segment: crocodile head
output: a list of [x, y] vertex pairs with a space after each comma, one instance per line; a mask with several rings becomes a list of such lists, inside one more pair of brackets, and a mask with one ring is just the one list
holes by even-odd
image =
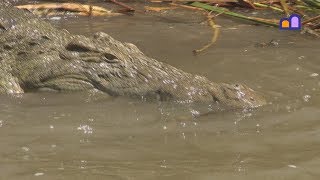
[[[20, 84], [24, 91], [37, 90], [52, 91], [97, 90], [110, 95], [142, 95], [146, 92], [156, 91], [156, 83], [145, 82], [147, 81], [143, 72], [147, 71], [153, 64], [157, 64], [157, 61], [147, 57], [134, 45], [129, 43], [123, 43], [116, 40], [107, 34], [100, 32], [89, 38], [81, 35], [73, 36], [67, 32], [59, 36], [53, 36], [40, 34], [32, 38], [32, 42], [28, 37], [25, 42], [19, 41], [23, 44], [33, 44], [27, 51], [23, 51], [23, 54], [17, 58], [18, 63], [14, 68], [14, 74], [20, 79]], [[150, 66], [144, 63], [150, 62]], [[21, 48], [16, 51], [20, 52]]]
[[[122, 43], [116, 40], [104, 33], [96, 33], [91, 39], [84, 36], [71, 36], [71, 38], [64, 38], [60, 45], [57, 41], [50, 42], [50, 37], [40, 41], [47, 46], [52, 46], [48, 53], [38, 53], [37, 58], [32, 57], [30, 61], [26, 60], [29, 52], [25, 52], [20, 63], [16, 66], [16, 74], [23, 78], [22, 85], [23, 89], [39, 89], [63, 91], [78, 90], [98, 90], [110, 95], [145, 96], [153, 95], [161, 100], [171, 99], [180, 100], [188, 102], [213, 102], [229, 108], [236, 108], [257, 107], [265, 104], [265, 99], [248, 87], [244, 85], [234, 85], [214, 83], [204, 77], [190, 74], [166, 64], [157, 61], [144, 55], [135, 45], [128, 43]], [[32, 50], [31, 53], [36, 54]]]

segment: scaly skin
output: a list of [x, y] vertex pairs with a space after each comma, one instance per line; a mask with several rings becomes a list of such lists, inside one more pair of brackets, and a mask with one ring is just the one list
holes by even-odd
[[114, 96], [122, 95], [133, 96], [156, 97], [161, 100], [177, 100], [181, 102], [206, 102], [213, 103], [230, 108], [258, 107], [266, 103], [265, 99], [251, 89], [244, 85], [233, 85], [212, 82], [204, 77], [190, 74], [166, 64], [145, 56], [135, 45], [128, 43], [122, 43], [101, 32], [96, 34], [92, 37], [71, 34], [65, 30], [59, 30], [28, 12], [14, 8], [8, 3], [0, 2], [0, 22], [1, 26], [0, 35], [0, 93], [21, 93], [36, 90], [72, 91], [87, 90], [98, 90]]

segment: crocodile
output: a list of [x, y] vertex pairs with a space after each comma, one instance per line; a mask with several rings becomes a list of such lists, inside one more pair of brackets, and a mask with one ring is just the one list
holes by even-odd
[[214, 83], [205, 77], [188, 73], [167, 64], [148, 57], [133, 44], [119, 41], [104, 32], [97, 32], [91, 36], [75, 35], [63, 30], [56, 28], [48, 22], [24, 10], [18, 9], [5, 0], [0, 2], [0, 94], [15, 94], [39, 91], [95, 91], [100, 91], [111, 96], [146, 97], [151, 97], [161, 101], [172, 100], [183, 103], [198, 102], [206, 102], [229, 108], [254, 108], [266, 104], [265, 98], [255, 91], [243, 84]]

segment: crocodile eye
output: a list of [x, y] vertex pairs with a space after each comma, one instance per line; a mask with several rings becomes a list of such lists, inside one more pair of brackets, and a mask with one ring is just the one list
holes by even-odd
[[88, 52], [92, 50], [90, 48], [85, 46], [81, 44], [72, 43], [68, 43], [70, 44], [67, 44], [66, 49], [69, 51], [84, 52]]
[[104, 53], [103, 56], [104, 61], [108, 62], [109, 63], [117, 63], [118, 62], [118, 58], [112, 54], [108, 53]]
[[104, 57], [109, 60], [113, 60], [118, 59], [117, 57], [112, 54], [108, 53], [106, 53], [105, 52]]

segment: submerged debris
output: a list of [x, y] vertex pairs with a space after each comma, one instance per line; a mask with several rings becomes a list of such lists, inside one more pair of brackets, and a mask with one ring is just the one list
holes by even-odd
[[18, 8], [22, 9], [26, 9], [32, 12], [37, 15], [44, 16], [51, 16], [64, 14], [69, 13], [76, 15], [85, 16], [113, 16], [122, 15], [119, 13], [115, 13], [110, 10], [97, 6], [88, 5], [75, 3], [45, 3], [41, 4], [34, 4], [15, 6]]
[[[218, 37], [220, 31], [219, 28], [221, 26], [216, 25], [216, 24], [213, 19], [215, 17], [212, 17], [211, 12], [209, 12], [207, 17], [208, 19], [208, 23], [211, 28], [212, 28], [213, 32], [213, 36], [210, 43], [206, 45], [200, 49], [197, 49], [193, 51], [195, 55], [196, 54], [199, 53], [203, 51], [208, 48], [215, 43]], [[219, 15], [218, 13], [217, 17]]]
[[[169, 0], [149, 0], [143, 8], [139, 8], [143, 10], [137, 10], [130, 6], [122, 2], [115, 0], [110, 0], [108, 1], [123, 8], [114, 12], [105, 8], [97, 6], [74, 3], [47, 3], [15, 6], [22, 9], [27, 9], [38, 15], [45, 16], [60, 15], [69, 14], [85, 16], [115, 16], [127, 13], [143, 13], [153, 15], [152, 12], [161, 13], [168, 11], [174, 11], [175, 9], [182, 8], [188, 9], [192, 11], [200, 11], [205, 12], [202, 14], [208, 14], [216, 13], [215, 17], [220, 14], [231, 18], [235, 18], [245, 20], [243, 23], [249, 22], [279, 28], [280, 21], [282, 25], [283, 21], [279, 19], [288, 17], [294, 14], [301, 17], [301, 21], [300, 21], [302, 28], [298, 28], [302, 34], [306, 33], [320, 38], [320, 0], [301, 0], [297, 1], [285, 0], [259, 0], [255, 1], [245, 0]], [[192, 51], [196, 54], [202, 52], [216, 42], [219, 32], [219, 26], [216, 25], [211, 15], [208, 15], [208, 25], [213, 29], [213, 35], [210, 43], [199, 49]], [[269, 43], [255, 44], [258, 47], [278, 46], [270, 41]], [[265, 17], [266, 15], [262, 16], [261, 14], [266, 14], [270, 10], [273, 17]], [[247, 9], [251, 12], [250, 16], [244, 11], [239, 10], [239, 8]], [[6, 27], [0, 23], [0, 28], [5, 29]], [[148, 6], [153, 3], [157, 3], [157, 6]], [[263, 11], [264, 13], [257, 14], [258, 11]], [[286, 22], [288, 26], [288, 23], [287, 19], [285, 19]], [[191, 19], [193, 17], [185, 17]]]
[[302, 31], [320, 38], [320, 1], [318, 0], [287, 1], [285, 0], [266, 1], [254, 2], [252, 3], [248, 1], [242, 2], [245, 0], [239, 0], [235, 3], [231, 3], [234, 5], [231, 7], [240, 6], [244, 6], [251, 9], [254, 9], [254, 11], [265, 10], [269, 9], [280, 13], [277, 19], [264, 18], [254, 17], [249, 16], [239, 13], [234, 12], [224, 7], [230, 7], [230, 3], [210, 2], [206, 3], [200, 2], [194, 2], [190, 4], [192, 6], [205, 9], [211, 11], [213, 11], [217, 13], [221, 13], [226, 16], [241, 19], [247, 20], [255, 23], [262, 24], [275, 27], [279, 27], [280, 19], [284, 17], [287, 17], [293, 14], [297, 14], [301, 16], [302, 22], [303, 28], [302, 26]]
[[264, 48], [265, 47], [275, 47], [279, 46], [279, 42], [273, 39], [271, 41], [267, 42], [256, 43], [255, 46], [256, 47]]
[[175, 9], [178, 7], [156, 7], [148, 6], [144, 6], [145, 10], [150, 11], [160, 12], [164, 10], [168, 10]]

